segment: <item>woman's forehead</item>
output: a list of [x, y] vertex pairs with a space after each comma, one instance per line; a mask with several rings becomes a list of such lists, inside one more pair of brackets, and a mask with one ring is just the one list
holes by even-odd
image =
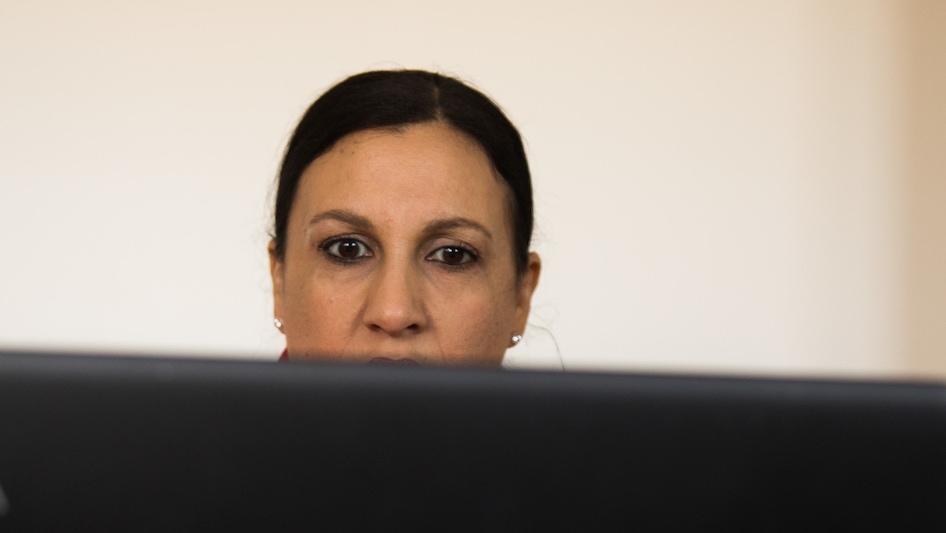
[[444, 123], [425, 123], [394, 130], [367, 130], [350, 135], [340, 140], [332, 149], [315, 160], [302, 175], [292, 216], [304, 222], [324, 212], [334, 210], [345, 210], [373, 220], [376, 224], [401, 223], [427, 224], [432, 219], [464, 218], [474, 221], [496, 233], [508, 234], [508, 189], [479, 144]]

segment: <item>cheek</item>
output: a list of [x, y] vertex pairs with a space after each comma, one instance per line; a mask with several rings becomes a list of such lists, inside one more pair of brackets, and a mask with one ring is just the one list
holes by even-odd
[[511, 327], [514, 310], [513, 302], [501, 291], [490, 290], [481, 287], [477, 290], [453, 291], [437, 299], [437, 305], [431, 309], [431, 318], [436, 324], [444, 353], [471, 356], [480, 356], [497, 353], [501, 354], [506, 348], [511, 331], [507, 331]]
[[314, 353], [323, 352], [336, 352], [344, 348], [348, 343], [356, 316], [364, 300], [355, 286], [341, 286], [336, 282], [313, 277], [297, 279], [286, 287], [286, 314], [293, 319], [289, 324], [287, 339], [291, 351]]

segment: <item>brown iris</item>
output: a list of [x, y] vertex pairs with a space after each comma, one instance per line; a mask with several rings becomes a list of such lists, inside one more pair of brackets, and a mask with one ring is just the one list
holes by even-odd
[[458, 265], [463, 262], [465, 253], [463, 249], [455, 247], [445, 247], [442, 252], [442, 258], [444, 263], [451, 265]]
[[349, 240], [339, 242], [337, 246], [338, 255], [345, 259], [355, 259], [359, 257], [360, 245], [357, 241]]

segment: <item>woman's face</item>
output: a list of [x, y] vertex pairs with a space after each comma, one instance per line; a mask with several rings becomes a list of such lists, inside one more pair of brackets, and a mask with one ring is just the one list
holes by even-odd
[[433, 122], [408, 126], [398, 131], [370, 130], [349, 135], [309, 165], [301, 177], [290, 213], [284, 259], [277, 259], [270, 244], [275, 313], [282, 321], [290, 357], [368, 361], [378, 356], [427, 363], [499, 365], [513, 335], [523, 332], [540, 269], [538, 256], [531, 254], [525, 275], [516, 275], [507, 187], [477, 143], [444, 123]]

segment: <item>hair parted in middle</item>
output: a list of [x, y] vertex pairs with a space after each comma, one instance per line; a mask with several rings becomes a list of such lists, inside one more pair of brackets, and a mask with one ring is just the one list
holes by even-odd
[[421, 70], [381, 70], [366, 72], [349, 77], [328, 90], [311, 105], [298, 124], [287, 146], [280, 171], [274, 213], [274, 251], [278, 260], [284, 258], [289, 215], [302, 174], [313, 161], [328, 151], [343, 137], [360, 131], [374, 129], [394, 129], [427, 122], [444, 122], [477, 142], [487, 155], [494, 168], [509, 187], [510, 195], [509, 208], [514, 240], [513, 247], [516, 270], [521, 276], [526, 270], [533, 227], [533, 208], [531, 176], [520, 134], [498, 106], [482, 93], [452, 77]]

